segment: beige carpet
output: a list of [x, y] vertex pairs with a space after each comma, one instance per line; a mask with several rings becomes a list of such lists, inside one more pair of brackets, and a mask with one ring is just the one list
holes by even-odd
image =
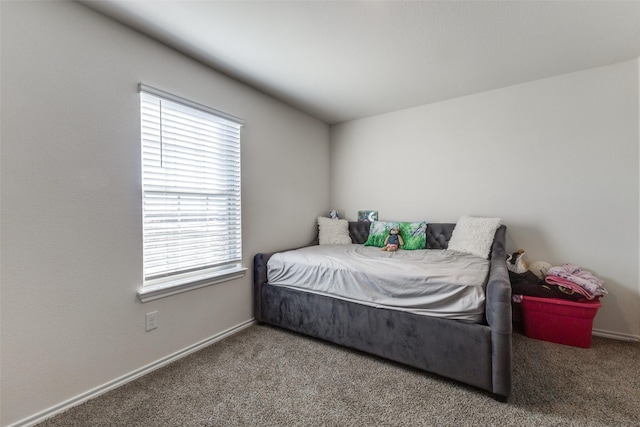
[[582, 349], [535, 340], [514, 334], [514, 388], [508, 403], [499, 403], [487, 394], [470, 387], [361, 353], [268, 326], [256, 325], [183, 359], [44, 422], [39, 426], [406, 426], [640, 426], [640, 344], [610, 340], [594, 337], [591, 349]]

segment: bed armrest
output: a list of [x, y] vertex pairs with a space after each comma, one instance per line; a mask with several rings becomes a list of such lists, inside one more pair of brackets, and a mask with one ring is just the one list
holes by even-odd
[[486, 319], [491, 330], [492, 360], [492, 382], [493, 392], [501, 401], [505, 401], [511, 392], [512, 384], [512, 322], [511, 289], [506, 262], [505, 241], [506, 227], [503, 225], [497, 230], [492, 249], [490, 272], [486, 293]]
[[486, 293], [486, 316], [487, 322], [493, 331], [502, 334], [511, 334], [512, 330], [511, 313], [511, 289], [506, 261], [505, 242], [506, 228], [503, 224], [496, 232], [492, 250], [490, 265], [490, 270]]
[[254, 295], [253, 302], [254, 319], [259, 322], [262, 321], [261, 299], [260, 297], [262, 284], [267, 282], [267, 265], [269, 258], [275, 253], [258, 253], [254, 256], [253, 271], [253, 291]]

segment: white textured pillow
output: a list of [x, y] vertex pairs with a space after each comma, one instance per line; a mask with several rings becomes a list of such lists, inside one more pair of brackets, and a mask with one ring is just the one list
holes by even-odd
[[334, 219], [323, 217], [318, 217], [319, 235], [319, 245], [340, 244], [351, 244], [352, 242], [348, 228], [348, 221], [345, 219]]
[[503, 221], [499, 218], [482, 218], [463, 216], [458, 221], [453, 231], [452, 236], [448, 244], [448, 249], [454, 251], [466, 253], [478, 256], [486, 259], [489, 255], [496, 231]]

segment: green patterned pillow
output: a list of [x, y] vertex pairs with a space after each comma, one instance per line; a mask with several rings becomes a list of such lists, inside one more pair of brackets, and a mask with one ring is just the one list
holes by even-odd
[[400, 228], [400, 235], [405, 243], [399, 248], [407, 250], [425, 249], [426, 243], [426, 233], [427, 223], [423, 221], [421, 222], [393, 222], [373, 221], [371, 224], [368, 238], [364, 245], [369, 246], [383, 247], [390, 230], [395, 227]]
[[399, 227], [400, 224], [397, 222], [392, 222], [374, 221], [371, 222], [369, 234], [367, 241], [363, 244], [366, 246], [370, 246], [383, 247], [385, 240], [388, 235], [390, 230], [394, 227]]
[[407, 250], [411, 250], [424, 249], [426, 245], [426, 233], [427, 223], [423, 221], [421, 222], [399, 222], [400, 234], [405, 244], [400, 248]]

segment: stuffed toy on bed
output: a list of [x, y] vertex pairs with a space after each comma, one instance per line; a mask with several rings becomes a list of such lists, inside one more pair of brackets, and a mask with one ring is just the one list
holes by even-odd
[[400, 234], [400, 230], [397, 226], [390, 229], [389, 234], [386, 238], [384, 242], [383, 251], [397, 251], [400, 247], [404, 245], [403, 239]]

